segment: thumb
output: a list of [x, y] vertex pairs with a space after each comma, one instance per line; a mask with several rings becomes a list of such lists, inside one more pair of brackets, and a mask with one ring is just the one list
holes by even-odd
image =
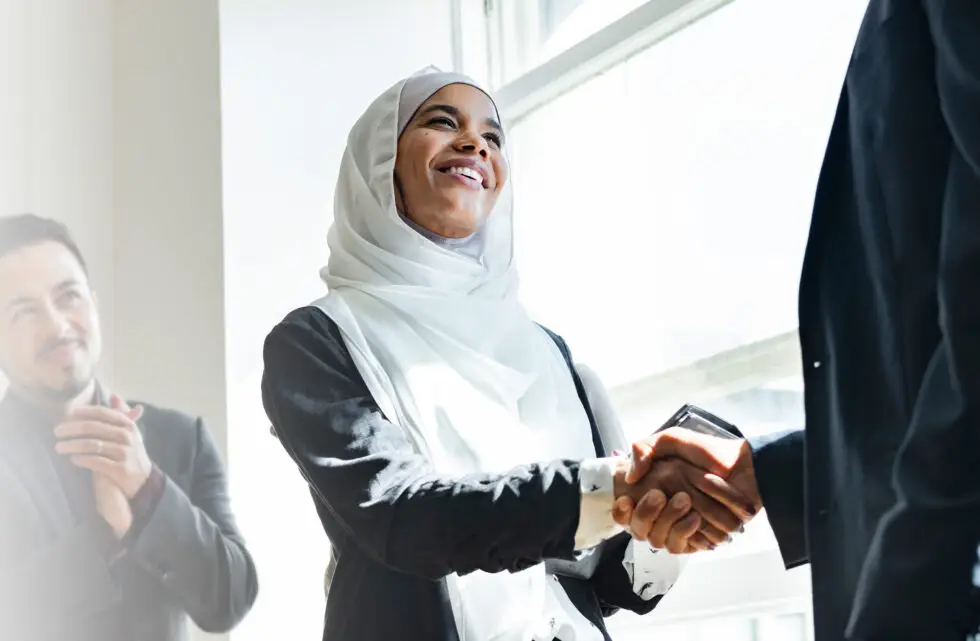
[[110, 408], [119, 411], [126, 412], [130, 409], [128, 405], [117, 393], [114, 392], [109, 395], [109, 404]]
[[112, 393], [109, 400], [110, 406], [113, 409], [124, 413], [130, 420], [135, 421], [139, 419], [143, 413], [143, 407], [138, 405], [135, 407], [130, 407], [117, 393]]
[[127, 410], [126, 415], [130, 420], [134, 422], [140, 419], [144, 412], [144, 407], [141, 405], [137, 405], [128, 411]]
[[632, 464], [630, 469], [626, 476], [626, 482], [630, 484], [634, 484], [644, 477], [650, 470], [654, 460], [652, 448], [648, 444], [640, 442], [632, 444]]

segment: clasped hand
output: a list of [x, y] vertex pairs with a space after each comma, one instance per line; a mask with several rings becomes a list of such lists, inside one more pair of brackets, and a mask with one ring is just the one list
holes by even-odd
[[744, 440], [719, 438], [680, 428], [674, 428], [657, 433], [633, 445], [632, 464], [625, 461], [616, 474], [614, 520], [629, 530], [635, 538], [648, 541], [654, 548], [664, 548], [677, 555], [712, 549], [725, 542], [761, 509], [761, 500], [756, 483], [750, 448]]
[[77, 408], [54, 430], [57, 438], [56, 452], [65, 456], [75, 465], [91, 471], [97, 510], [121, 540], [132, 524], [133, 518], [130, 502], [144, 485], [153, 469], [136, 423], [142, 413], [142, 407], [131, 408], [116, 395], [111, 395], [110, 407], [90, 406]]

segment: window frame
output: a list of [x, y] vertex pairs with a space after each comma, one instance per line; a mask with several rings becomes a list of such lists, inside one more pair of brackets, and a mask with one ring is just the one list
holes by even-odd
[[[546, 62], [503, 84], [506, 62], [503, 37], [506, 20], [501, 3], [496, 0], [452, 0], [454, 57], [457, 69], [489, 84], [493, 90], [500, 115], [508, 126], [513, 126], [536, 109], [721, 8], [735, 0], [650, 0]], [[466, 40], [472, 37], [480, 44], [473, 47], [467, 46]], [[485, 49], [481, 56], [471, 55], [479, 46]], [[480, 21], [482, 15], [482, 29], [473, 29]]]
[[[507, 127], [513, 127], [535, 110], [736, 0], [650, 0], [553, 58], [503, 84], [505, 62], [503, 32], [505, 21], [499, 0], [452, 0], [454, 68], [492, 87], [501, 117]], [[798, 569], [791, 572], [771, 570], [782, 564], [778, 548], [704, 560], [684, 569], [685, 579], [709, 587], [703, 599], [681, 599], [643, 622], [629, 622], [629, 626], [681, 623], [708, 616], [725, 616], [742, 613], [748, 616], [778, 612], [802, 612], [809, 623], [807, 637], [813, 639], [811, 599], [808, 572], [802, 579]], [[673, 392], [689, 388], [703, 392], [736, 391], [773, 376], [801, 372], [797, 332], [791, 331], [699, 361], [690, 365], [611, 388], [610, 393], [624, 423], [655, 419], [649, 400], [668, 388]], [[751, 589], [737, 589], [734, 599], [730, 590], [748, 577], [751, 581]], [[766, 567], [761, 581], [757, 568]]]

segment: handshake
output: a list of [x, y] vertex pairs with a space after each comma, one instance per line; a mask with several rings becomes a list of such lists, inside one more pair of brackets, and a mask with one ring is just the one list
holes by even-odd
[[744, 524], [755, 516], [762, 506], [749, 446], [744, 440], [721, 438], [677, 427], [658, 432], [633, 445], [632, 462], [624, 459], [615, 472], [613, 517], [618, 524], [627, 528], [636, 539], [645, 540], [656, 548], [665, 548], [675, 554], [685, 554], [713, 549], [729, 540], [733, 532], [741, 531]]

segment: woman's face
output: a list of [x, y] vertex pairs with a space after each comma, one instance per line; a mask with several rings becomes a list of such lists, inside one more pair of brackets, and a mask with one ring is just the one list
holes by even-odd
[[469, 85], [453, 84], [443, 88], [423, 103], [405, 129], [399, 140], [395, 168], [395, 191], [398, 210], [414, 222], [434, 233], [447, 238], [462, 238], [476, 232], [490, 214], [508, 177], [508, 166], [503, 154], [503, 135], [493, 103], [483, 92]]

